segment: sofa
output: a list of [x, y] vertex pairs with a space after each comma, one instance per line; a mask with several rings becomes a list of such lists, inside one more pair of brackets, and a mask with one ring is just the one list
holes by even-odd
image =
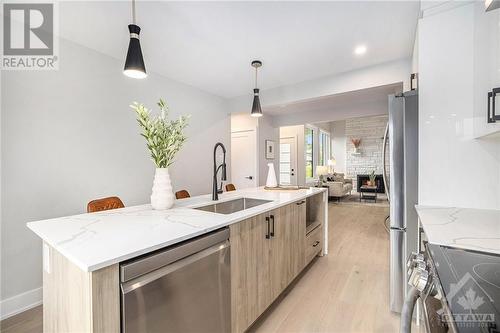
[[328, 186], [328, 192], [330, 197], [335, 197], [340, 201], [341, 198], [351, 193], [353, 189], [353, 183], [351, 179], [345, 179], [343, 173], [332, 173], [334, 174], [327, 175], [325, 185]]

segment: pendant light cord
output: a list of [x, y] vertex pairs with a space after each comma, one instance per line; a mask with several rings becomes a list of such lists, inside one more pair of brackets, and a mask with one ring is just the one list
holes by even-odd
[[257, 88], [257, 73], [258, 69], [259, 68], [255, 67], [255, 88]]
[[133, 24], [136, 25], [136, 15], [135, 0], [132, 0], [132, 12]]

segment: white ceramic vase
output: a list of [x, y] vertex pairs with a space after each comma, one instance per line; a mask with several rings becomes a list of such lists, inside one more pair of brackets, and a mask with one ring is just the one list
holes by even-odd
[[274, 164], [272, 163], [268, 163], [268, 168], [269, 166], [268, 173], [266, 183], [266, 187], [277, 187], [278, 185], [274, 167]]
[[173, 205], [175, 200], [168, 170], [168, 168], [157, 168], [155, 173], [152, 190], [151, 199], [151, 205], [153, 209], [158, 210], [165, 210], [171, 208]]

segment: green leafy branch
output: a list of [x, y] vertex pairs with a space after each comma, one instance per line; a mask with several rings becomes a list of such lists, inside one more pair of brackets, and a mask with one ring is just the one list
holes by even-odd
[[176, 120], [168, 120], [168, 106], [161, 98], [158, 104], [161, 113], [157, 116], [152, 116], [150, 111], [142, 104], [135, 102], [129, 106], [136, 112], [139, 125], [142, 129], [141, 135], [146, 139], [148, 149], [150, 150], [152, 160], [155, 164], [157, 168], [167, 168], [173, 163], [176, 153], [180, 150], [187, 139], [184, 133], [184, 130], [188, 124], [188, 120], [190, 116], [181, 116]]

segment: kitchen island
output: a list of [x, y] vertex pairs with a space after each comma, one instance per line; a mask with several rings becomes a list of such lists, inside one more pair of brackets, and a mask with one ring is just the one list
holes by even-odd
[[[229, 227], [231, 248], [231, 331], [240, 332], [248, 328], [316, 255], [325, 255], [328, 250], [327, 234], [328, 222], [327, 193], [325, 188], [273, 191], [257, 188], [224, 193], [216, 203], [228, 202], [241, 198], [268, 200], [259, 205], [227, 214], [201, 210], [214, 203], [208, 195], [178, 200], [172, 209], [161, 211], [152, 210], [149, 204], [89, 214], [84, 214], [28, 223], [28, 227], [43, 239], [43, 273], [44, 331], [51, 332], [74, 331], [99, 332], [120, 332], [120, 263], [180, 243], [225, 227]], [[277, 235], [267, 239], [259, 235], [272, 215], [272, 231]], [[261, 284], [251, 281], [254, 271], [259, 271], [259, 277], [269, 280], [263, 293]], [[258, 265], [266, 260], [276, 265]], [[258, 250], [267, 247], [265, 253]]]

